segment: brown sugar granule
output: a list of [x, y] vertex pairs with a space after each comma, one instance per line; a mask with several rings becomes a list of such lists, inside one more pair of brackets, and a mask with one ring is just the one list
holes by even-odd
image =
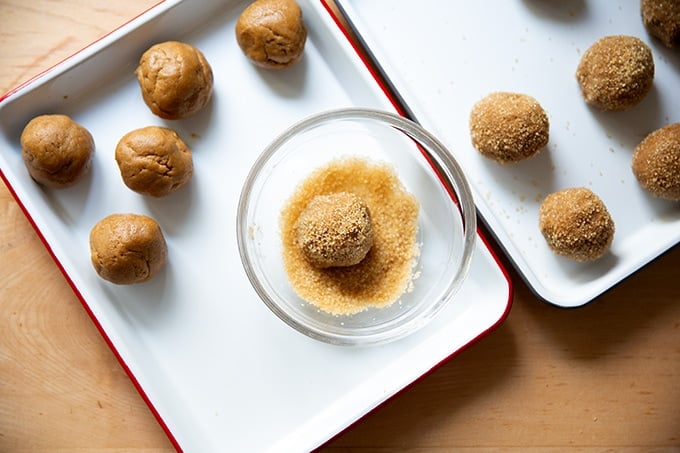
[[536, 154], [547, 145], [549, 138], [549, 119], [541, 105], [532, 97], [524, 94], [505, 92], [496, 92], [488, 95], [476, 103], [472, 108], [469, 122], [472, 144], [482, 155], [502, 164], [513, 163], [526, 159]]
[[604, 111], [621, 111], [631, 108], [643, 100], [652, 87], [655, 69], [652, 52], [648, 45], [638, 38], [631, 36], [616, 35], [603, 37], [592, 45], [583, 55], [576, 71], [576, 78], [580, 86], [583, 97], [587, 103]]
[[657, 197], [673, 201], [680, 201], [680, 123], [674, 123], [656, 130], [649, 134], [635, 149], [632, 160], [632, 170], [640, 185], [645, 189]]
[[670, 48], [680, 47], [680, 1], [676, 0], [641, 0], [641, 14], [644, 26], [650, 34], [656, 37], [666, 46]]
[[609, 249], [612, 242], [615, 230], [615, 224], [602, 200], [588, 188], [570, 188], [549, 194], [540, 206], [539, 213], [539, 227], [548, 245], [555, 253], [577, 261], [590, 261], [601, 257]]
[[373, 231], [370, 211], [364, 201], [352, 193], [343, 192], [324, 195], [319, 195], [313, 198], [300, 215], [295, 224], [297, 242], [307, 260], [316, 267], [322, 268], [355, 265], [363, 260], [373, 244]]
[[[324, 311], [336, 315], [344, 315], [357, 313], [371, 307], [382, 307], [392, 304], [406, 290], [411, 279], [418, 252], [416, 239], [419, 204], [415, 197], [405, 190], [391, 166], [356, 157], [335, 160], [311, 173], [299, 186], [283, 208], [280, 216], [284, 264], [290, 283], [299, 296]], [[373, 244], [363, 260], [355, 266], [319, 268], [311, 264], [297, 244], [295, 224], [303, 211], [316, 196], [343, 192], [351, 193], [363, 200], [370, 211], [373, 234]]]

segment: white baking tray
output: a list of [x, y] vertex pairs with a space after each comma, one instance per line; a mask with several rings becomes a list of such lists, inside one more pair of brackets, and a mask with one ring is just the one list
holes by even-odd
[[[557, 0], [483, 0], [479, 1], [341, 0], [337, 2], [389, 80], [389, 84], [413, 117], [443, 140], [462, 165], [473, 188], [480, 215], [532, 289], [545, 300], [559, 306], [576, 307], [590, 301], [680, 241], [680, 203], [658, 200], [641, 190], [629, 167], [633, 149], [649, 132], [664, 125], [680, 121], [680, 52], [668, 49], [646, 33], [640, 17], [639, 0], [562, 2]], [[656, 69], [654, 87], [646, 99], [632, 110], [620, 113], [601, 113], [584, 105], [574, 74], [583, 52], [601, 36], [624, 33], [642, 38], [653, 50]], [[534, 96], [547, 111], [551, 124], [548, 148], [534, 158], [512, 166], [500, 166], [480, 156], [471, 145], [468, 126], [469, 113], [474, 103], [492, 91], [518, 91]], [[574, 186], [587, 186], [603, 199], [617, 224], [611, 252], [596, 262], [576, 263], [551, 253], [538, 229], [538, 209], [543, 198], [552, 191]]]
[[[395, 110], [321, 2], [300, 0], [310, 35], [303, 60], [290, 70], [275, 72], [258, 69], [246, 60], [235, 43], [234, 23], [246, 3], [227, 0], [165, 1], [108, 36], [0, 99], [0, 165], [2, 176], [91, 317], [178, 450], [193, 452], [232, 451], [306, 451], [317, 447], [424, 374], [497, 326], [506, 316], [511, 303], [509, 279], [482, 240], [477, 243], [469, 278], [448, 308], [423, 330], [401, 341], [380, 347], [348, 348], [317, 342], [291, 329], [266, 308], [251, 287], [238, 259], [235, 217], [241, 187], [252, 163], [263, 149], [281, 131], [302, 118], [326, 109], [354, 106]], [[208, 110], [184, 121], [166, 122], [152, 115], [143, 103], [133, 72], [140, 55], [151, 44], [168, 39], [180, 39], [200, 47], [215, 70], [215, 96]], [[97, 277], [89, 260], [88, 236], [92, 225], [111, 212], [142, 212], [159, 220], [169, 246], [169, 265], [149, 283], [117, 287]], [[66, 191], [42, 189], [30, 179], [21, 160], [19, 137], [26, 122], [35, 115], [52, 112], [69, 114], [93, 133], [97, 149], [90, 176]], [[188, 186], [164, 199], [152, 199], [133, 193], [123, 185], [113, 156], [115, 144], [125, 132], [150, 124], [167, 125], [177, 130], [194, 151], [194, 178]]]

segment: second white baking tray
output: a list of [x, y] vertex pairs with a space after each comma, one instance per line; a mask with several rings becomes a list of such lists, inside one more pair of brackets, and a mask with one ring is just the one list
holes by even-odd
[[[477, 1], [341, 0], [337, 2], [384, 72], [396, 94], [418, 122], [436, 133], [448, 146], [463, 167], [474, 190], [478, 212], [529, 285], [541, 298], [560, 307], [583, 306], [680, 241], [680, 203], [656, 199], [640, 188], [629, 166], [634, 147], [652, 130], [680, 120], [680, 52], [666, 48], [643, 29], [639, 0], [598, 1], [508, 0], [485, 0]], [[641, 104], [626, 112], [600, 112], [585, 106], [574, 74], [584, 51], [603, 35], [635, 35], [650, 45], [655, 59], [654, 88]], [[482, 157], [471, 145], [468, 123], [470, 111], [475, 102], [492, 91], [524, 92], [538, 99], [550, 118], [550, 141], [546, 149], [532, 159], [513, 165], [501, 166]], [[595, 262], [577, 263], [550, 252], [538, 228], [538, 209], [546, 194], [573, 186], [586, 186], [602, 197], [617, 225], [611, 252]]]

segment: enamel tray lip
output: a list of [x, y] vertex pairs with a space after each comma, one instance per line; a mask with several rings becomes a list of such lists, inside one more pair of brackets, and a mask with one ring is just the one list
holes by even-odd
[[[34, 199], [33, 189], [23, 175], [5, 160], [4, 154], [7, 150], [0, 149], [0, 175], [79, 300], [139, 393], [177, 450], [190, 449], [195, 440], [185, 433], [194, 426], [183, 424], [191, 414], [175, 417], [181, 401], [168, 402], [163, 388], [156, 388], [154, 379], [160, 371], [150, 370], [156, 357], [144, 357], [136, 348], [135, 342], [124, 337], [134, 333], [121, 329], [120, 320], [109, 318], [104, 306], [98, 298], [101, 294], [78, 269], [71, 254], [72, 247], [60, 235], [60, 230], [49, 223], [50, 213], [40, 213], [42, 200]], [[427, 363], [421, 363], [412, 370], [396, 369], [400, 373], [380, 396], [362, 393], [359, 389], [354, 389], [358, 396], [367, 397], [365, 402], [359, 397], [334, 406], [312, 418], [302, 427], [278, 441], [272, 448], [284, 447], [305, 450], [320, 446], [392, 396], [402, 391], [500, 325], [508, 315], [512, 302], [512, 291], [510, 279], [483, 236], [478, 235], [476, 255], [470, 274], [481, 267], [492, 274], [488, 284], [492, 289], [481, 288], [478, 294], [471, 290], [476, 297], [495, 297], [484, 306], [492, 310], [486, 313], [473, 311], [472, 315], [476, 323], [474, 334], [458, 340], [461, 344], [453, 344], [451, 334], [443, 333], [421, 334], [424, 343], [436, 350]], [[33, 92], [59, 80], [71, 71], [86, 71], [80, 67], [101, 52], [118, 52], [117, 43], [136, 31], [158, 25], [154, 21], [182, 3], [192, 3], [187, 0], [167, 0], [162, 1], [107, 35], [46, 71], [0, 97], [0, 117]], [[373, 83], [367, 88], [381, 97], [386, 97], [379, 84], [361, 63], [361, 58], [351, 46], [337, 25], [327, 21], [331, 14], [323, 1], [301, 0], [303, 6], [324, 21], [314, 26], [333, 35], [324, 39], [341, 48], [341, 52], [353, 55], [353, 61], [357, 64], [353, 71], [359, 71], [358, 77]], [[416, 362], [420, 359], [404, 348], [404, 357], [408, 351]], [[219, 3], [231, 6], [235, 3], [225, 0]], [[415, 342], [415, 339], [407, 339], [399, 344]], [[147, 358], [153, 363], [146, 366], [142, 363]], [[293, 345], [301, 343], [297, 337], [292, 340]], [[385, 109], [390, 103], [385, 99]]]
[[168, 10], [183, 0], [158, 0], [156, 3], [111, 31], [50, 67], [5, 92], [0, 95], [0, 106], [4, 103], [12, 100], [23, 95], [28, 91], [47, 82], [51, 79], [58, 77], [61, 73], [71, 68], [75, 67], [81, 62], [95, 54], [103, 50], [126, 34]]
[[[519, 274], [535, 295], [547, 303], [558, 307], [575, 308], [588, 304], [655, 259], [680, 243], [680, 226], [673, 230], [666, 225], [669, 221], [679, 226], [677, 208], [672, 208], [672, 201], [668, 203], [652, 221], [656, 222], [656, 226], [643, 225], [639, 226], [641, 233], [634, 237], [629, 235], [622, 246], [615, 236], [614, 248], [618, 246], [620, 255], [611, 257], [612, 264], [602, 265], [607, 270], [594, 272], [591, 276], [587, 276], [589, 271], [583, 271], [584, 276], [576, 278], [572, 276], [579, 264], [571, 263], [568, 259], [554, 256], [538, 257], [537, 253], [525, 250], [515, 241], [522, 231], [499, 220], [501, 211], [498, 207], [500, 198], [487, 200], [485, 195], [490, 192], [491, 180], [498, 177], [498, 173], [484, 175], [475, 167], [468, 166], [472, 159], [459, 159], [472, 186], [480, 218], [505, 254], [518, 270]], [[420, 82], [431, 83], [425, 74], [438, 70], [442, 73], [451, 67], [435, 68], [427, 64], [427, 60], [423, 56], [420, 66], [412, 64], [407, 67], [416, 69], [403, 72], [405, 62], [412, 54], [407, 50], [397, 52], [390, 44], [392, 35], [387, 32], [378, 34], [367, 24], [376, 22], [373, 15], [362, 16], [363, 12], [375, 6], [349, 0], [337, 0], [337, 6], [377, 67], [393, 97], [399, 103], [410, 118], [439, 133], [441, 138], [453, 148], [451, 141], [471, 147], [462, 134], [446, 137], [446, 131], [436, 121], [446, 114], [446, 107], [438, 103], [431, 92], [427, 98], [421, 94], [427, 91]], [[625, 29], [621, 27], [611, 26], [617, 32], [602, 32], [602, 37], [606, 34], [630, 34], [639, 37], [651, 47], [655, 56], [656, 69], [655, 84], [663, 83], [666, 89], [672, 84], [672, 64], [678, 65], [677, 57], [671, 53], [673, 49], [665, 49], [659, 42], [644, 32], [641, 23]], [[554, 111], [548, 110], [551, 123], [551, 142], [549, 146], [558, 146], [552, 141], [553, 130], [564, 125], [555, 123], [566, 119], [557, 114], [551, 115]], [[653, 129], [680, 120], [677, 108], [673, 115], [658, 123]], [[497, 28], [500, 35], [507, 34], [503, 39], [508, 42], [518, 38], [506, 28]], [[523, 22], [526, 26], [525, 31], [528, 36], [530, 28], [546, 27], [537, 20]], [[549, 37], [553, 44], [557, 35], [565, 29], [564, 24], [555, 19], [555, 29], [561, 28]], [[456, 33], [466, 33], [457, 30], [455, 24], [449, 24], [452, 35], [448, 43], [456, 39]], [[638, 196], [642, 190], [624, 188], [624, 194]], [[558, 268], [557, 272], [548, 277], [543, 264], [550, 264], [551, 269]], [[585, 113], [599, 118], [606, 117], [605, 114], [586, 109]], [[579, 181], [578, 176], [572, 176], [575, 186], [588, 186], [585, 180]], [[464, 38], [469, 46], [475, 47], [475, 38], [467, 34]], [[408, 4], [401, 8], [398, 1], [390, 5], [395, 11], [408, 9]], [[526, 52], [514, 58], [518, 67], [523, 63], [522, 59], [526, 57]], [[430, 14], [427, 3], [418, 13], [423, 16]], [[664, 201], [656, 200], [647, 194], [642, 194], [654, 204], [663, 204]], [[520, 37], [518, 46], [529, 44], [529, 37]], [[390, 25], [390, 18], [387, 14], [381, 18], [387, 29]], [[618, 149], [617, 144], [610, 144], [610, 152], [615, 146], [617, 152], [626, 151], [632, 153], [632, 149]], [[581, 38], [578, 49], [585, 51], [585, 39]], [[439, 11], [435, 17], [442, 18], [447, 17], [446, 11]], [[608, 126], [616, 121], [611, 117], [602, 121]], [[540, 233], [536, 228], [535, 241], [541, 243]], [[626, 174], [620, 178], [627, 178], [627, 185], [635, 184]], [[545, 14], [548, 18], [552, 12], [547, 12], [552, 5], [546, 5]], [[508, 83], [497, 91], [512, 90], [506, 87], [513, 84]], [[441, 29], [438, 24], [432, 23], [431, 30]], [[530, 9], [531, 5], [526, 4], [515, 7]], [[466, 6], [472, 9], [479, 7], [480, 3]], [[623, 6], [630, 7], [632, 2], [620, 2]], [[672, 90], [669, 89], [665, 96], [672, 96]], [[662, 235], [666, 239], [658, 240], [655, 236]], [[661, 71], [666, 78], [658, 80]], [[614, 217], [618, 227], [623, 225], [618, 225], [620, 217]], [[595, 180], [595, 185], [604, 186], [601, 182]], [[550, 62], [559, 57], [551, 55]], [[660, 96], [656, 93], [651, 93], [649, 97]], [[629, 112], [624, 112], [623, 115], [630, 115], [634, 108]], [[644, 241], [645, 237], [651, 240], [649, 244]], [[541, 153], [553, 152], [552, 148]], [[567, 85], [568, 92], [574, 86]], [[560, 142], [559, 146], [564, 146], [564, 142]], [[612, 199], [616, 195], [608, 194]], [[500, 14], [493, 17], [504, 17]], [[560, 261], [559, 266], [553, 263]], [[438, 42], [435, 38], [430, 42]], [[559, 49], [571, 51], [574, 49]], [[564, 52], [567, 56], [571, 52]], [[493, 165], [486, 164], [487, 168]], [[610, 137], [611, 142], [616, 141]], [[616, 184], [612, 181], [610, 186]], [[520, 208], [524, 209], [518, 201]], [[582, 267], [591, 265], [587, 263]], [[623, 8], [619, 5], [619, 11]], [[628, 25], [632, 22], [628, 19]], [[528, 94], [532, 94], [529, 88]], [[487, 1], [484, 5], [489, 6]], [[481, 93], [478, 98], [485, 94]]]

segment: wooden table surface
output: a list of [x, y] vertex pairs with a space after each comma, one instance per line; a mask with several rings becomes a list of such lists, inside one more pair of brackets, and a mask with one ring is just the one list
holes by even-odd
[[[572, 310], [553, 308], [536, 299], [506, 261], [514, 286], [514, 305], [505, 323], [461, 354], [392, 399], [324, 447], [323, 451], [374, 451], [379, 449], [433, 452], [479, 448], [487, 450], [581, 450], [680, 451], [680, 246], [674, 249], [587, 306]], [[0, 452], [141, 452], [172, 451], [172, 446], [94, 326], [7, 189], [0, 184]], [[0, 92], [4, 92], [42, 71], [154, 4], [156, 0], [1, 0], [0, 5]]]

